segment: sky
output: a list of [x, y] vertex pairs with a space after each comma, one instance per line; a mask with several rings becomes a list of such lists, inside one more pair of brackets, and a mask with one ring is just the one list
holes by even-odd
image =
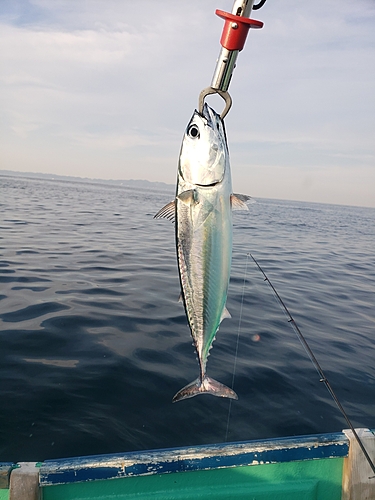
[[[175, 184], [182, 136], [197, 104], [200, 91], [210, 85], [219, 52], [223, 21], [215, 15], [215, 8], [231, 12], [234, 0], [0, 0], [0, 170], [47, 173], [101, 179], [141, 179]], [[244, 49], [239, 55], [229, 90], [234, 104], [225, 121], [230, 153], [234, 191], [260, 198], [272, 198], [375, 207], [375, 0], [268, 0], [262, 9], [253, 12], [252, 17], [265, 22], [262, 30], [251, 30]], [[223, 102], [214, 95], [206, 101], [220, 113]]]

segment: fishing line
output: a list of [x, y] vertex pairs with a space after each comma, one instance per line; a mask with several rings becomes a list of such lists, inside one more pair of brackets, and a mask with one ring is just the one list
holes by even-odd
[[[375, 466], [372, 460], [366, 450], [354, 427], [335, 393], [325, 375], [321, 367], [314, 354], [295, 321], [284, 302], [269, 279], [266, 274], [252, 254], [248, 254], [252, 259], [265, 278], [265, 281], [269, 284], [283, 309], [289, 318], [287, 322], [291, 323], [299, 339], [320, 377], [320, 382], [323, 382], [344, 418], [352, 432], [372, 470], [375, 474]], [[375, 478], [374, 475], [371, 479]]]
[[[235, 353], [231, 387], [234, 391], [234, 384], [236, 368], [238, 356], [238, 352], [240, 335], [242, 319], [243, 308], [245, 289], [247, 277], [247, 273], [249, 257], [249, 254], [247, 254], [245, 270], [243, 283], [242, 290], [242, 294], [240, 307], [240, 311], [238, 328], [236, 346]], [[227, 423], [226, 429], [225, 442], [228, 440], [229, 426], [232, 404], [232, 399], [229, 399], [229, 403]]]

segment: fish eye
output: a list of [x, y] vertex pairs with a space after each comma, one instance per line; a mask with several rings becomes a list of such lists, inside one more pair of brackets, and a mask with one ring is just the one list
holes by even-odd
[[200, 134], [199, 129], [196, 124], [193, 124], [188, 128], [187, 133], [189, 137], [194, 139], [199, 138]]

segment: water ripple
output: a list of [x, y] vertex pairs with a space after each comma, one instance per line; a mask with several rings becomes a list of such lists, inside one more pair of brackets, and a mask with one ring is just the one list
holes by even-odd
[[[183, 306], [178, 303], [179, 283], [176, 265], [173, 224], [151, 218], [171, 198], [171, 194], [95, 184], [3, 177], [7, 180], [0, 185], [3, 215], [0, 254], [0, 366], [2, 410], [0, 414], [0, 460], [39, 460], [58, 457], [221, 442], [225, 437], [229, 401], [210, 397], [199, 397], [173, 405], [170, 400], [178, 390], [198, 376], [198, 366]], [[231, 406], [229, 440], [257, 439], [287, 435], [336, 431], [346, 427], [268, 285], [247, 255], [250, 251], [261, 264], [295, 318], [356, 426], [373, 427], [375, 392], [375, 317], [373, 303], [375, 289], [374, 210], [370, 209], [260, 199], [247, 213], [235, 213], [233, 261], [227, 306], [233, 318], [222, 323], [208, 361], [208, 375], [231, 385], [238, 332], [239, 340], [234, 388], [240, 399]]]

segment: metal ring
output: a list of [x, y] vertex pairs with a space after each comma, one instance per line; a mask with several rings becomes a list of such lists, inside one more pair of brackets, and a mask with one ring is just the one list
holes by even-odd
[[228, 92], [219, 90], [212, 87], [208, 87], [203, 90], [202, 91], [199, 96], [199, 104], [198, 109], [201, 114], [202, 114], [203, 110], [204, 102], [206, 96], [212, 94], [217, 94], [224, 99], [225, 103], [225, 107], [223, 111], [219, 117], [223, 120], [228, 113], [232, 105], [232, 99]]

